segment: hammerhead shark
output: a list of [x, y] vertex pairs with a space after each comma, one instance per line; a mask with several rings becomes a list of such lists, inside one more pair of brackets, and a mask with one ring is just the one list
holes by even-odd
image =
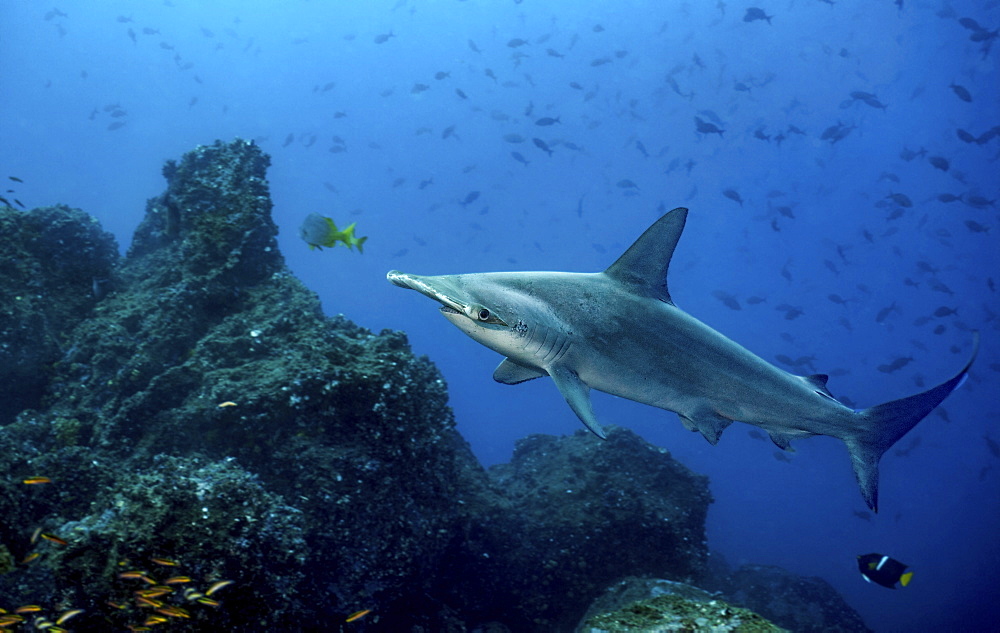
[[878, 468], [879, 458], [964, 381], [979, 349], [979, 333], [974, 331], [971, 358], [952, 379], [921, 393], [857, 411], [843, 404], [827, 390], [827, 375], [796, 376], [776, 367], [675, 306], [667, 286], [667, 270], [687, 219], [688, 209], [678, 207], [660, 217], [606, 271], [595, 273], [541, 272], [502, 272], [423, 276], [390, 271], [386, 278], [397, 286], [413, 289], [439, 302], [442, 315], [473, 339], [506, 357], [492, 375], [497, 382], [512, 385], [549, 375], [575, 414], [591, 432], [602, 438], [606, 436], [591, 407], [591, 388], [676, 413], [687, 429], [699, 432], [714, 446], [730, 423], [738, 421], [762, 428], [779, 448], [788, 451], [791, 440], [818, 435], [837, 437], [846, 444], [863, 498], [875, 513], [878, 507]]

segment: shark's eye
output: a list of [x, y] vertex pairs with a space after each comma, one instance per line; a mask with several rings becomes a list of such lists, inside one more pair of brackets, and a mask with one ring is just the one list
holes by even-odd
[[484, 324], [497, 325], [506, 327], [506, 323], [496, 314], [482, 304], [471, 304], [466, 307], [465, 314], [468, 318]]

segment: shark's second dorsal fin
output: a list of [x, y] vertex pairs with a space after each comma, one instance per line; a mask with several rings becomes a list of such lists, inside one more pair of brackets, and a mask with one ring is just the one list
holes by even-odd
[[815, 390], [825, 396], [835, 399], [833, 395], [829, 390], [827, 386], [829, 375], [825, 374], [812, 374], [814, 375], [803, 376], [799, 377], [808, 384]]
[[680, 206], [668, 212], [647, 229], [604, 273], [608, 276], [629, 287], [637, 294], [645, 295], [673, 304], [668, 289], [666, 277], [671, 258], [684, 227], [688, 210]]

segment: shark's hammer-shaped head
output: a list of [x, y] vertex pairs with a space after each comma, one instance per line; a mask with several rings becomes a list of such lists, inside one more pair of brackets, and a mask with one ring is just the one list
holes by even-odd
[[440, 311], [452, 323], [475, 340], [493, 349], [504, 348], [503, 341], [510, 336], [509, 315], [504, 315], [509, 309], [490, 291], [491, 284], [484, 282], [489, 273], [477, 274], [429, 276], [412, 275], [393, 270], [387, 273], [387, 279], [395, 285], [415, 290], [441, 304]]

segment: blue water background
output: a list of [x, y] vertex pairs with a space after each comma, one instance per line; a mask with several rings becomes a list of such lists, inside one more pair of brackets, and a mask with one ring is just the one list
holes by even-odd
[[[973, 329], [983, 330], [983, 348], [970, 380], [895, 448], [917, 445], [904, 457], [890, 451], [882, 461], [880, 515], [867, 521], [846, 451], [839, 440], [821, 437], [796, 442], [788, 463], [775, 458], [775, 446], [747, 435], [753, 427], [733, 425], [715, 448], [683, 428], [673, 414], [597, 393], [594, 407], [601, 422], [629, 427], [712, 480], [708, 544], [732, 563], [773, 564], [830, 581], [877, 631], [970, 630], [1000, 621], [996, 568], [1000, 565], [1000, 467], [984, 436], [999, 442], [997, 295], [990, 282], [1000, 283], [1000, 219], [997, 208], [936, 201], [941, 192], [1000, 199], [999, 139], [980, 145], [960, 141], [956, 127], [978, 135], [1000, 123], [999, 46], [985, 54], [957, 18], [972, 17], [989, 30], [1000, 26], [998, 2], [923, 2], [786, 0], [761, 4], [774, 23], [743, 21], [747, 2], [422, 1], [59, 2], [26, 0], [3, 3], [0, 30], [0, 177], [28, 207], [65, 203], [91, 213], [127, 247], [147, 200], [163, 191], [162, 164], [199, 144], [239, 137], [254, 139], [274, 158], [269, 174], [281, 247], [292, 270], [321, 297], [326, 313], [342, 313], [368, 329], [405, 329], [417, 354], [427, 354], [445, 374], [460, 429], [485, 465], [508, 460], [515, 440], [529, 433], [569, 434], [581, 426], [548, 379], [509, 388], [490, 380], [499, 358], [446, 323], [430, 300], [385, 282], [389, 268], [420, 274], [508, 270], [601, 271], [665, 209], [688, 205], [692, 213], [671, 268], [670, 289], [676, 304], [765, 358], [814, 356], [815, 372], [834, 372], [829, 388], [861, 407], [908, 395], [950, 377], [968, 358]], [[369, 237], [363, 256], [343, 249], [308, 251], [296, 228], [311, 211], [327, 215]], [[889, 591], [860, 580], [855, 555], [885, 552], [913, 566], [916, 578], [906, 590]], [[725, 135], [697, 135], [694, 116], [709, 120], [717, 115]], [[949, 159], [947, 173], [921, 157], [905, 161], [904, 147]], [[819, 136], [837, 123], [854, 128], [836, 144]], [[907, 195], [914, 204], [892, 220], [894, 192]], [[851, 91], [873, 92], [885, 110], [851, 99]], [[958, 314], [914, 324], [941, 306], [956, 307]], [[913, 361], [888, 375], [876, 369], [900, 356]], [[973, 102], [962, 101], [948, 86], [953, 82], [969, 88]], [[713, 292], [733, 294], [742, 307], [732, 311]], [[782, 303], [804, 310], [794, 321], [775, 308]], [[554, 150], [551, 157], [531, 144], [540, 137]], [[545, 128], [533, 122], [546, 115], [562, 122]], [[875, 316], [893, 303], [899, 307], [879, 323]], [[529, 140], [515, 145], [502, 138], [517, 133]], [[991, 229], [975, 233], [967, 219]], [[935, 279], [954, 294], [931, 289]], [[738, 191], [742, 206], [722, 193]], [[775, 210], [791, 206], [794, 220]]]

